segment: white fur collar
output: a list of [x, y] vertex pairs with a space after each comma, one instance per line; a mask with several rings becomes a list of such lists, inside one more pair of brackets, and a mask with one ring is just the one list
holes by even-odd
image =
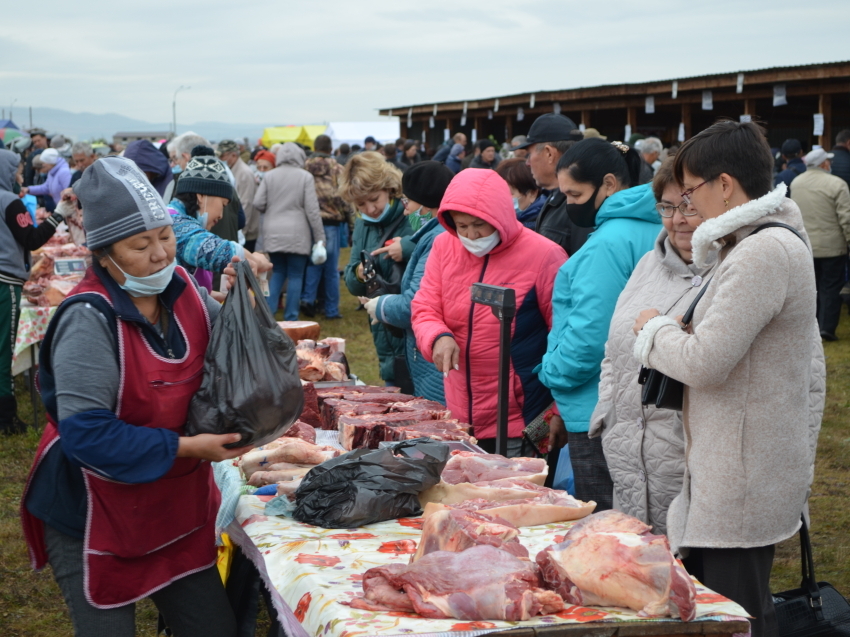
[[703, 267], [707, 265], [709, 251], [718, 250], [723, 246], [717, 240], [730, 234], [776, 211], [782, 204], [785, 198], [787, 186], [781, 182], [774, 190], [761, 197], [731, 209], [718, 217], [710, 219], [701, 224], [694, 232], [692, 238], [692, 251], [694, 263], [699, 267]]

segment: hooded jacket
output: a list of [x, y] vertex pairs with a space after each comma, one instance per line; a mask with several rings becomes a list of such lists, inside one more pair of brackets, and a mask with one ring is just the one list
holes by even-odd
[[[412, 229], [403, 213], [404, 208], [400, 200], [390, 200], [391, 206], [388, 216], [379, 223], [366, 223], [361, 216], [356, 220], [352, 236], [350, 260], [344, 271], [345, 282], [350, 294], [357, 296], [367, 296], [366, 284], [360, 281], [355, 274], [359, 264], [361, 251], [371, 252], [382, 246], [381, 239], [388, 240], [395, 236], [405, 238], [412, 234]], [[379, 361], [381, 378], [385, 381], [392, 381], [394, 377], [394, 359], [405, 355], [404, 337], [393, 335], [383, 322], [370, 326]], [[381, 276], [386, 279], [390, 278], [395, 265], [394, 260], [387, 258], [376, 258], [375, 263]]]
[[402, 278], [400, 294], [380, 296], [376, 310], [376, 315], [379, 320], [405, 330], [405, 352], [406, 360], [414, 386], [416, 395], [445, 404], [445, 398], [442, 375], [432, 362], [427, 361], [417, 347], [411, 321], [411, 305], [414, 297], [419, 290], [425, 273], [427, 261], [436, 237], [445, 231], [436, 218], [429, 220], [420, 230], [410, 237], [411, 243], [415, 246]]
[[[785, 197], [786, 186], [782, 184], [766, 195], [736, 207], [699, 225], [692, 238], [694, 262], [702, 265], [711, 251], [719, 251], [711, 282], [695, 311], [691, 333], [681, 330], [676, 320], [664, 315], [647, 321], [635, 341], [634, 356], [642, 363], [684, 383], [683, 419], [686, 463], [682, 491], [670, 505], [667, 521], [671, 547], [748, 548], [772, 545], [796, 534], [813, 477], [813, 458], [824, 402], [813, 405], [810, 399], [814, 364], [824, 365], [815, 317], [816, 291], [812, 258], [798, 206]], [[806, 241], [784, 228], [768, 228], [751, 237], [753, 230], [768, 222], [781, 222], [797, 229]]]
[[168, 160], [163, 153], [148, 140], [137, 140], [129, 143], [124, 152], [124, 157], [132, 159], [143, 172], [154, 175], [150, 180], [152, 185], [159, 194], [163, 196], [167, 187], [173, 180], [174, 176]]
[[456, 174], [462, 170], [462, 161], [459, 156], [464, 151], [464, 147], [460, 144], [454, 144], [448, 156], [445, 160], [446, 166]]
[[552, 392], [568, 431], [574, 433], [587, 432], [591, 415], [597, 402], [600, 370], [611, 319], [619, 296], [640, 259], [651, 250], [661, 228], [661, 220], [655, 208], [655, 198], [649, 185], [642, 185], [614, 193], [604, 201], [596, 215], [596, 228], [584, 245], [558, 272], [553, 297], [554, 316], [547, 349], [541, 365], [537, 369], [541, 380]]
[[57, 162], [48, 173], [46, 181], [42, 184], [31, 186], [29, 188], [29, 194], [37, 196], [50, 196], [56, 205], [60, 202], [62, 191], [69, 187], [71, 179], [71, 172], [65, 159], [61, 156], [57, 158]]
[[55, 213], [49, 217], [36, 228], [32, 218], [19, 196], [12, 192], [20, 159], [19, 155], [7, 150], [0, 150], [0, 214], [2, 218], [0, 225], [0, 284], [23, 285], [29, 277], [30, 263], [30, 251], [40, 247], [49, 240], [62, 220], [61, 214]]
[[261, 230], [257, 250], [273, 253], [284, 253], [310, 255], [313, 244], [325, 238], [313, 176], [304, 167], [306, 157], [304, 151], [295, 143], [287, 142], [276, 150], [276, 167], [266, 173], [254, 197], [254, 206], [261, 214]]
[[[521, 225], [516, 217], [507, 183], [495, 171], [471, 169], [459, 174], [450, 184], [442, 200], [438, 218], [447, 231], [435, 239], [420, 288], [412, 303], [413, 326], [418, 348], [427, 361], [433, 361], [433, 345], [443, 335], [452, 335], [460, 348], [459, 371], [450, 371], [444, 382], [446, 402], [454, 417], [473, 426], [475, 436], [480, 439], [495, 438], [498, 397], [500, 323], [488, 306], [472, 303], [470, 287], [477, 282], [515, 289], [517, 311], [511, 331], [508, 403], [509, 437], [521, 437], [523, 428], [552, 404], [551, 394], [533, 371], [546, 350], [546, 334], [552, 323], [552, 292], [556, 273], [567, 257], [562, 248]], [[470, 253], [459, 240], [450, 211], [463, 212], [482, 219], [497, 229], [502, 241], [487, 255], [479, 258]]]

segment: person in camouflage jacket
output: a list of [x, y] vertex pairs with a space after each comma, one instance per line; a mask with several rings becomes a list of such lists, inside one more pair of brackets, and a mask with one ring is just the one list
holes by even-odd
[[339, 318], [339, 273], [338, 266], [340, 247], [340, 229], [343, 224], [351, 224], [353, 220], [353, 210], [338, 194], [338, 184], [339, 178], [344, 169], [331, 155], [332, 148], [331, 139], [326, 135], [319, 135], [314, 142], [315, 151], [305, 163], [305, 169], [313, 175], [326, 239], [327, 259], [323, 265], [308, 264], [301, 296], [301, 311], [312, 318], [319, 309], [320, 303], [317, 299], [320, 283], [324, 282], [323, 304], [326, 318]]

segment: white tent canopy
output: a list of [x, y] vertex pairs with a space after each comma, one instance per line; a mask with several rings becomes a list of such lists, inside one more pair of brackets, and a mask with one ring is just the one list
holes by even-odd
[[377, 122], [331, 122], [324, 133], [331, 138], [334, 149], [338, 148], [342, 143], [363, 145], [366, 137], [371, 136], [381, 143], [394, 142], [399, 136], [400, 130], [399, 121], [381, 121]]

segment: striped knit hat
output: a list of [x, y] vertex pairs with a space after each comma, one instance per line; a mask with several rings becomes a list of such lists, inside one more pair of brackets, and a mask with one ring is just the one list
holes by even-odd
[[213, 156], [203, 155], [193, 157], [180, 176], [176, 188], [176, 194], [191, 193], [210, 195], [232, 200], [234, 196], [233, 191], [225, 166], [220, 160]]

